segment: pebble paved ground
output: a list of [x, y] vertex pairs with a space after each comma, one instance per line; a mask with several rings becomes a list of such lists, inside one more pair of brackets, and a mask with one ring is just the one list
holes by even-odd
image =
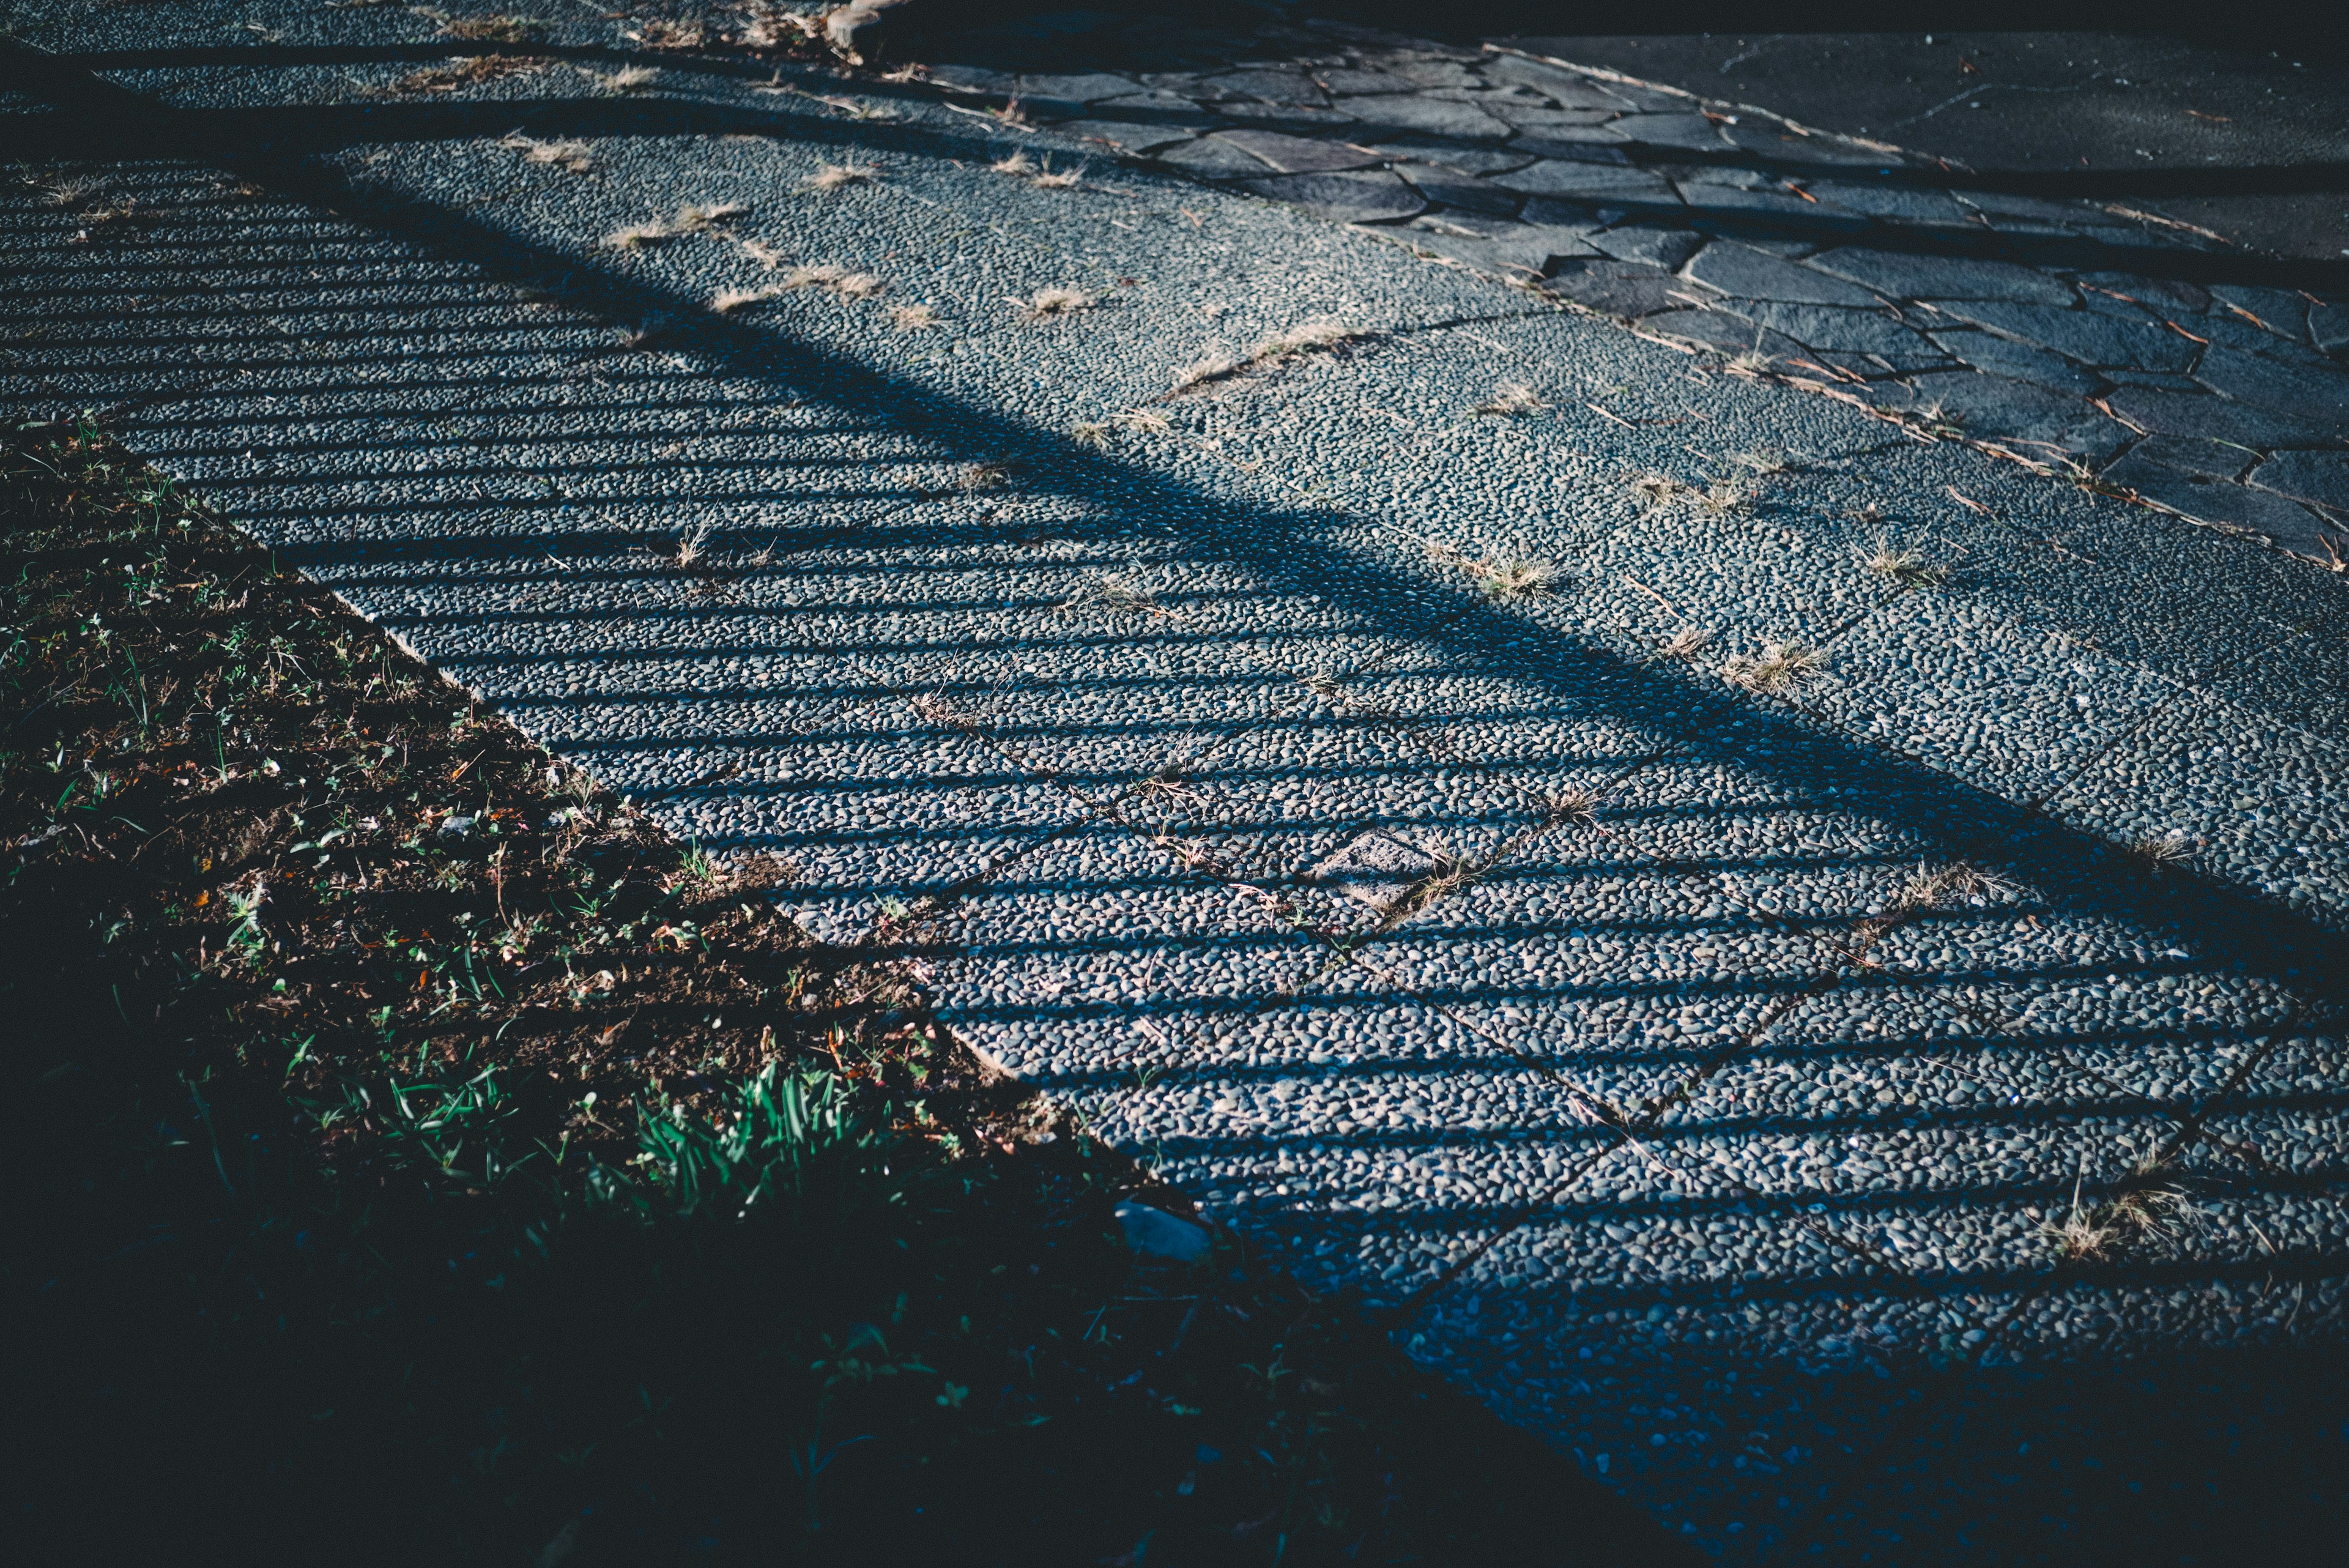
[[[456, 74], [440, 23], [400, 9], [191, 5], [19, 16], [36, 59], [0, 110], [35, 165], [0, 206], [0, 401], [109, 410], [129, 439], [528, 727], [716, 850], [767, 859], [810, 927], [918, 965], [941, 1019], [1316, 1281], [1358, 1290], [1418, 1354], [1724, 1555], [2021, 1561], [2123, 1538], [2209, 1562], [2338, 1503], [2343, 1112], [2344, 583], [2322, 565], [2324, 498], [2261, 481], [2343, 461], [2333, 315], [2229, 283], [2220, 254], [2126, 217], [1973, 203], [1920, 179], [1925, 165], [1518, 57], [1416, 48], [1346, 33], [1090, 39], [1134, 74], [852, 76], [588, 16]], [[2199, 489], [2292, 512], [2251, 538], [2120, 499], [2092, 470], [2241, 420], [2250, 453]], [[2188, 434], [2136, 436], [2130, 411], [2191, 406]]]

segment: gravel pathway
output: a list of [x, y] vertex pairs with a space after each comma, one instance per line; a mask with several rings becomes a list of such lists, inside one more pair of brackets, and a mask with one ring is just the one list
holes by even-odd
[[[516, 73], [419, 87], [451, 46], [406, 11], [181, 5], [107, 14], [118, 55], [82, 14], [19, 30], [55, 52], [0, 109], [37, 168], [0, 203], [0, 402], [108, 409], [130, 441], [527, 727], [717, 851], [767, 858], [809, 926], [921, 965], [940, 1018], [1319, 1283], [1358, 1289], [1415, 1351], [1718, 1552], [2027, 1558], [2065, 1531], [2241, 1532], [2265, 1496], [2205, 1497], [2200, 1463], [2235, 1441], [2265, 1486], [2340, 1461], [2324, 1414], [2345, 1274], [2340, 946], [2349, 910], [2342, 579], [2301, 558], [2123, 501], [1945, 418], [1881, 418], [1892, 381], [1963, 376], [1943, 337], [2035, 353], [1987, 313], [2052, 311], [2127, 344], [2191, 341], [2143, 312], [2035, 298], [2054, 273], [1949, 257], [1948, 323], [1846, 297], [1865, 270], [1682, 224], [1561, 220], [1535, 291], [1412, 250], [1519, 244], [1520, 231], [1369, 234], [1299, 211], [1297, 179], [1363, 186], [1365, 167], [1190, 179], [1093, 156], [1110, 87], [1018, 83], [1026, 112], [1082, 108], [1056, 131], [1008, 125], [966, 94], [724, 53], [653, 52], [615, 23], [567, 23]], [[1719, 139], [1733, 128], [1527, 61], [1371, 57], [1347, 45], [1384, 112], [1458, 151], [1460, 116], [1497, 93], [1569, 148], [1459, 178], [1600, 169], [1651, 207], [1706, 185], [1624, 116]], [[1262, 63], [1128, 83], [1197, 146], [1255, 159], [1299, 134], [1303, 72]], [[1876, 375], [1813, 344], [1813, 379], [1661, 341], [1661, 315], [1756, 322], [1782, 332], [1823, 311], [1931, 348]], [[1679, 267], [1637, 336], [1570, 306], [1574, 277], [1654, 284]], [[2229, 352], [2318, 375], [2276, 334]], [[1423, 189], [1380, 153], [1377, 188]]]

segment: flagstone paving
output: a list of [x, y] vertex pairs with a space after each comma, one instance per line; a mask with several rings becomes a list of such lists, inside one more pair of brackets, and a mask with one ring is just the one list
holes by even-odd
[[[0, 203], [0, 400], [31, 410], [103, 408], [133, 443], [530, 730], [718, 852], [770, 857], [811, 929], [914, 964], [937, 1018], [1317, 1283], [1357, 1291], [1420, 1355], [1717, 1552], [1970, 1556], [2121, 1519], [2214, 1529], [2203, 1495], [2139, 1449], [2234, 1422], [2279, 1476], [2310, 1465], [2344, 1284], [2344, 585], [2319, 565], [1986, 452], [1942, 415], [1887, 421], [1892, 387], [1956, 374], [1974, 337], [2046, 358], [2044, 429], [2136, 389], [2236, 410], [2259, 376], [2338, 377], [2320, 353], [2093, 295], [2045, 249], [1954, 254], [1843, 243], [1840, 257], [1705, 217], [1814, 203], [1711, 175], [1784, 132], [1539, 61], [1336, 44], [1309, 69], [1266, 53], [1075, 80], [887, 82], [729, 52], [649, 55], [593, 18], [554, 28], [543, 64], [446, 93], [384, 90], [449, 47], [408, 12], [283, 10], [259, 34], [192, 4], [22, 27], [45, 50], [1, 110], [36, 166]], [[1091, 135], [1127, 97], [1208, 148], [1214, 181], [1096, 157], [1066, 186], [1086, 144], [974, 109], [1015, 90]], [[1328, 221], [1442, 151], [1472, 200], [1538, 231], [1373, 235]], [[2203, 264], [2210, 254], [2127, 223], [1985, 205], [1992, 234]], [[1813, 380], [1661, 342], [1733, 319], [1804, 345]], [[1568, 305], [1578, 275], [1659, 301], [1638, 336]], [[1289, 145], [1346, 113], [1346, 140], [1420, 139], [1362, 166]], [[1505, 286], [1469, 241], [1544, 254], [1542, 290]], [[1602, 170], [1615, 218], [1548, 212]], [[1863, 182], [1899, 219], [1960, 196]], [[595, 74], [642, 57], [663, 74], [625, 97]], [[1816, 312], [1886, 348], [1817, 348]], [[2117, 1454], [2146, 1497], [2081, 1479]], [[1805, 169], [1891, 168], [1837, 143]]]

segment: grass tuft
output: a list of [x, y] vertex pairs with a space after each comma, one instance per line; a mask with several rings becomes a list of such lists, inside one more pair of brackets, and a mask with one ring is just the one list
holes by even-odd
[[1800, 642], [1768, 643], [1759, 657], [1734, 655], [1722, 670], [1723, 678], [1744, 689], [1765, 694], [1785, 695], [1800, 689], [1825, 672], [1830, 661], [1825, 650]]
[[609, 73], [587, 72], [588, 78], [605, 93], [616, 96], [626, 96], [643, 91], [651, 86], [662, 74], [658, 67], [629, 66]]
[[603, 247], [623, 251], [631, 251], [675, 238], [679, 231], [667, 222], [656, 222], [631, 225], [608, 233], [601, 242]]
[[899, 332], [909, 332], [931, 328], [940, 325], [935, 307], [926, 302], [895, 306], [891, 313], [893, 324]]
[[749, 210], [744, 204], [731, 202], [686, 203], [679, 207], [674, 220], [674, 229], [680, 234], [698, 234], [714, 232], [724, 228]]
[[574, 139], [542, 140], [526, 136], [518, 131], [501, 139], [496, 145], [508, 150], [523, 152], [525, 163], [558, 167], [574, 173], [586, 173], [593, 168], [592, 149], [587, 142]]
[[444, 35], [469, 41], [516, 44], [531, 41], [541, 35], [543, 24], [536, 19], [511, 15], [490, 15], [470, 17], [451, 17], [441, 22], [440, 30]]
[[1271, 336], [1259, 342], [1247, 355], [1250, 367], [1277, 364], [1314, 352], [1329, 351], [1368, 336], [1365, 332], [1329, 317], [1307, 323]]
[[1938, 586], [1949, 579], [1950, 568], [1929, 561], [1920, 552], [1898, 546], [1888, 535], [1880, 535], [1872, 550], [1861, 557], [1867, 569], [1907, 589], [1915, 589]]
[[1690, 627], [1678, 630], [1659, 649], [1659, 657], [1678, 659], [1692, 659], [1715, 641], [1715, 635], [1711, 629]]
[[878, 171], [874, 167], [852, 163], [824, 164], [803, 183], [803, 188], [819, 192], [834, 192], [854, 184], [869, 182], [878, 178]]
[[1180, 395], [1209, 382], [1227, 377], [1239, 368], [1238, 361], [1221, 350], [1210, 350], [1190, 364], [1177, 369], [1173, 379], [1173, 394]]
[[1500, 385], [1491, 399], [1475, 406], [1475, 412], [1480, 415], [1514, 418], [1542, 410], [1552, 406], [1530, 385], [1521, 382], [1506, 382]]
[[1025, 299], [1014, 298], [1009, 302], [1023, 312], [1023, 319], [1032, 323], [1050, 320], [1096, 308], [1097, 302], [1092, 296], [1081, 290], [1069, 287], [1046, 287], [1039, 290]]
[[1917, 911], [1947, 908], [1954, 904], [1981, 907], [1993, 898], [2016, 891], [2014, 885], [1977, 867], [1963, 862], [1920, 868], [1908, 878], [1896, 897], [1894, 905], [1903, 910]]
[[2173, 828], [2161, 835], [2139, 838], [2128, 846], [2127, 854], [2147, 873], [2157, 879], [2190, 862], [2202, 847], [2200, 841], [2184, 829]]

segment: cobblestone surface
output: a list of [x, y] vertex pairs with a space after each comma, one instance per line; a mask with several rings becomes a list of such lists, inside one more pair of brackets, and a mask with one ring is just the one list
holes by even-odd
[[[117, 15], [121, 53], [47, 65], [0, 110], [36, 168], [0, 202], [0, 401], [109, 410], [131, 441], [533, 731], [721, 853], [776, 857], [807, 924], [921, 965], [943, 1020], [1319, 1283], [1359, 1291], [1421, 1355], [1718, 1552], [2030, 1557], [2049, 1526], [2237, 1532], [2266, 1494], [2207, 1501], [2189, 1455], [2299, 1478], [2324, 1461], [2344, 1278], [2344, 595], [2336, 575], [1961, 441], [1915, 382], [2037, 387], [2036, 430], [2114, 429], [2113, 453], [2309, 512], [2329, 448], [2280, 445], [2260, 490], [2186, 443], [2258, 427], [2260, 377], [2338, 377], [2201, 309], [2204, 345], [2040, 262], [1802, 241], [1723, 213], [1806, 216], [1812, 202], [1746, 179], [1757, 127], [1541, 62], [1337, 39], [1308, 68], [1261, 46], [1158, 36], [1159, 67], [886, 82], [722, 51], [648, 53], [594, 19], [557, 33], [569, 62], [440, 91], [388, 89], [446, 53], [429, 17], [368, 8], [245, 17], [188, 5]], [[1064, 128], [1159, 120], [1229, 192], [987, 112], [1011, 94]], [[1950, 192], [1855, 178], [1890, 164], [1837, 143], [1806, 178], [1932, 221]], [[2198, 258], [2135, 227], [1983, 207], [1995, 233]], [[1428, 200], [1435, 152], [1473, 198], [1371, 234], [1290, 208]], [[1437, 242], [1539, 253], [1538, 291], [1435, 261]], [[1569, 278], [1609, 279], [1641, 307], [1636, 337], [1559, 298]], [[2151, 456], [2119, 420], [2191, 402], [2245, 422], [2178, 417]], [[79, 11], [26, 35], [59, 51], [104, 48]], [[1578, 179], [1614, 181], [1671, 222], [1566, 194]], [[1864, 303], [1909, 267], [1947, 311]], [[2008, 374], [1961, 369], [1966, 336], [2001, 342]], [[2143, 371], [2070, 358], [2087, 342], [2125, 345]], [[636, 61], [662, 72], [624, 96], [599, 75]], [[2091, 1463], [2153, 1493], [2099, 1491]]]

